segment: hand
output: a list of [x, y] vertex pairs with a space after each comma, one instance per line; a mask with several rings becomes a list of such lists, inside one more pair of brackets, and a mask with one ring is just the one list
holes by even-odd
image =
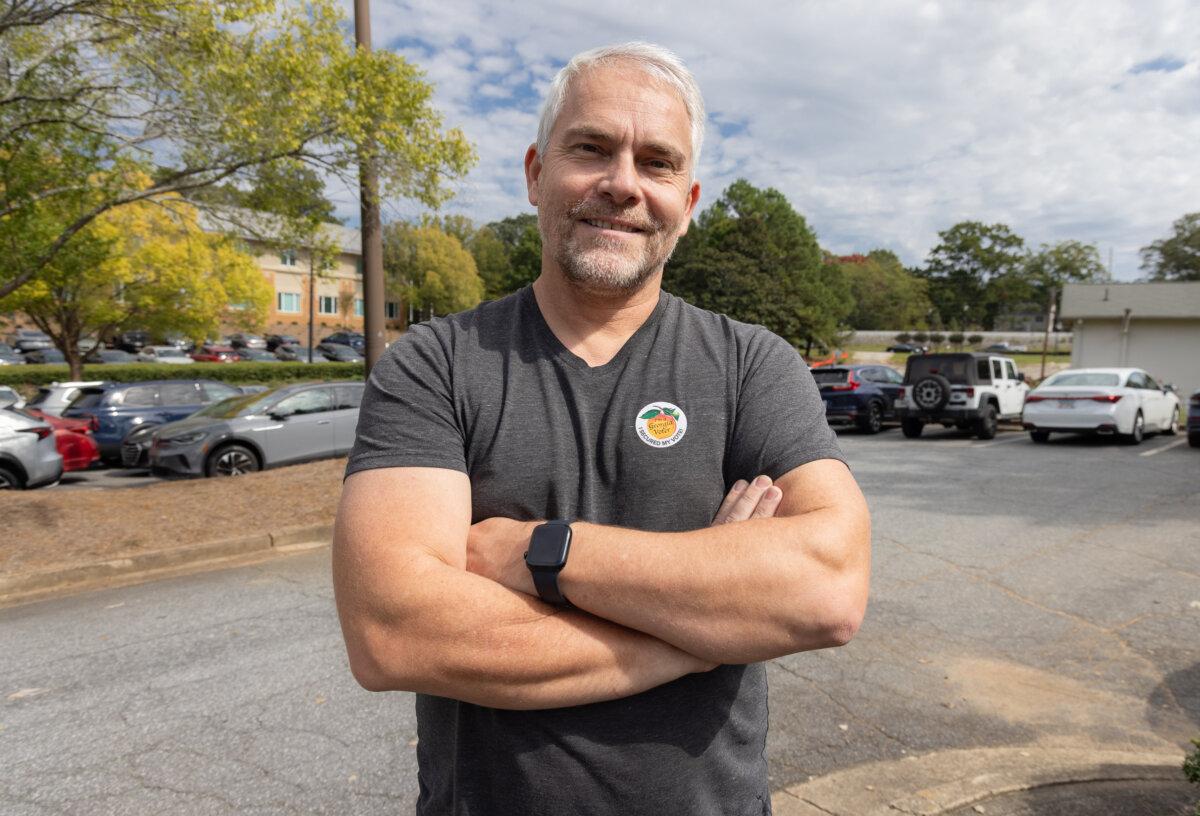
[[771, 479], [765, 475], [760, 475], [748, 484], [745, 480], [737, 480], [723, 501], [710, 526], [747, 520], [753, 518], [772, 518], [782, 499], [783, 494], [781, 489], [772, 485]]
[[501, 517], [493, 517], [472, 525], [468, 534], [466, 571], [485, 577], [513, 590], [538, 596], [530, 573], [524, 562], [524, 554], [528, 548], [532, 532], [541, 522], [523, 522]]

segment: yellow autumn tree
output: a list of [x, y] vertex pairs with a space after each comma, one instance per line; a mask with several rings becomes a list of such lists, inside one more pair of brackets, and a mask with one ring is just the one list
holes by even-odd
[[405, 299], [420, 311], [429, 310], [436, 314], [448, 314], [472, 308], [484, 298], [485, 288], [471, 253], [464, 248], [459, 239], [432, 224], [420, 226], [397, 222], [384, 227], [383, 244], [384, 266], [389, 291]]
[[0, 301], [0, 311], [19, 311], [50, 336], [70, 366], [72, 379], [82, 378], [81, 341], [109, 337], [128, 328], [145, 329], [158, 336], [174, 330], [197, 340], [217, 331], [223, 321], [251, 330], [265, 323], [273, 291], [253, 258], [239, 249], [230, 238], [201, 230], [197, 209], [176, 195], [109, 210], [93, 221], [33, 280]]

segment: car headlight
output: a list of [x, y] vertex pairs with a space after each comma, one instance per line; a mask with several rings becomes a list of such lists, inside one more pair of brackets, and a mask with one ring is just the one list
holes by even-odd
[[198, 442], [207, 436], [207, 431], [195, 431], [168, 437], [160, 437], [160, 442], [164, 445], [189, 445]]

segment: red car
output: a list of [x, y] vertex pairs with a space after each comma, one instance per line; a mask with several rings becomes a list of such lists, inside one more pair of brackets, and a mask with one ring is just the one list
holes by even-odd
[[197, 362], [209, 362], [232, 363], [240, 361], [237, 350], [230, 346], [220, 345], [203, 345], [190, 356]]
[[52, 426], [57, 450], [63, 459], [64, 472], [83, 470], [99, 459], [99, 448], [91, 433], [92, 423], [88, 420], [64, 418], [45, 413], [35, 408], [26, 408], [23, 412], [36, 417]]

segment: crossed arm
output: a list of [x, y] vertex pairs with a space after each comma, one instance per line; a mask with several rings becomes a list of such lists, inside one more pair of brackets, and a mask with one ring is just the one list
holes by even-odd
[[369, 470], [354, 474], [345, 483], [335, 531], [334, 579], [338, 608], [353, 674], [368, 690], [414, 690], [500, 708], [548, 708], [621, 698], [723, 663], [743, 663], [847, 642], [865, 611], [869, 565], [869, 519], [862, 496], [844, 464], [823, 459], [793, 470], [771, 488], [759, 482], [733, 491], [718, 514], [717, 525], [688, 533], [657, 534], [576, 522], [570, 558], [559, 583], [577, 609], [565, 611], [538, 601], [521, 558], [534, 524], [497, 518], [470, 525], [470, 487], [466, 475], [449, 470], [414, 468]]

